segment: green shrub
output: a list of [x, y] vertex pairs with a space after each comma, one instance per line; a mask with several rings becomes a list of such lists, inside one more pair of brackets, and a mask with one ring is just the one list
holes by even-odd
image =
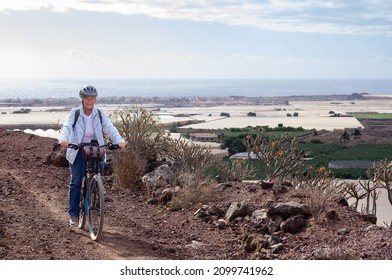
[[156, 117], [153, 112], [140, 108], [132, 108], [126, 107], [121, 110], [116, 110], [111, 116], [113, 122], [127, 143], [127, 147], [125, 152], [119, 153], [115, 160], [114, 166], [115, 178], [115, 183], [117, 187], [124, 188], [136, 188], [140, 187], [141, 178], [145, 173], [151, 171], [147, 169], [153, 163], [163, 159], [167, 151], [168, 136], [160, 128]]

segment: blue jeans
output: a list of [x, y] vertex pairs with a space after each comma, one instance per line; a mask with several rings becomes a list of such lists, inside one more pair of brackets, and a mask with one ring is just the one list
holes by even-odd
[[[71, 216], [79, 216], [80, 207], [79, 207], [81, 192], [81, 187], [84, 174], [85, 170], [85, 162], [82, 157], [80, 150], [77, 155], [73, 164], [70, 164], [70, 171], [71, 175], [69, 187], [69, 203], [68, 214]], [[99, 161], [98, 165], [101, 175], [103, 174], [104, 166], [104, 161]]]

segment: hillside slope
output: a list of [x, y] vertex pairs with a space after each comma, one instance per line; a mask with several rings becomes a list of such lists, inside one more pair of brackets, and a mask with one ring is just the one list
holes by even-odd
[[[294, 234], [281, 231], [266, 235], [262, 225], [252, 224], [250, 217], [238, 218], [228, 224], [215, 218], [205, 219], [194, 213], [200, 208], [178, 211], [172, 211], [161, 205], [153, 205], [146, 203], [146, 197], [142, 194], [116, 190], [107, 185], [104, 236], [101, 242], [94, 242], [89, 238], [88, 231], [68, 226], [67, 207], [67, 197], [69, 174], [68, 168], [56, 167], [47, 162], [47, 157], [51, 152], [56, 140], [23, 133], [0, 130], [0, 259], [59, 259], [63, 260], [76, 259], [200, 259], [204, 260], [219, 259], [336, 259], [392, 259], [392, 230], [384, 227], [379, 227], [361, 219], [360, 215], [337, 203], [330, 204], [330, 210], [334, 215], [317, 223], [311, 218], [307, 219], [304, 230]], [[274, 202], [292, 201], [301, 202], [301, 198], [294, 191], [275, 196], [271, 190], [261, 188], [259, 183], [230, 182], [221, 185], [219, 199], [212, 203], [226, 211], [232, 202], [246, 201], [252, 211], [266, 208]], [[245, 250], [245, 241], [255, 234], [259, 234], [264, 238], [279, 239], [281, 245], [277, 251], [269, 247]]]

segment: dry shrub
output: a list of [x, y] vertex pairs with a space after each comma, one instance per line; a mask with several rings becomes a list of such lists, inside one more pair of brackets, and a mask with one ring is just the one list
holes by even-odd
[[296, 179], [297, 179], [296, 186], [304, 198], [304, 203], [309, 206], [309, 209], [316, 223], [318, 223], [323, 215], [328, 211], [328, 209], [332, 204], [338, 197], [339, 192], [341, 192], [340, 184], [335, 180], [324, 166], [317, 169], [310, 165], [306, 167], [304, 172], [297, 172]]
[[249, 165], [249, 161], [240, 159], [234, 159], [229, 162], [223, 161], [216, 161], [215, 165], [221, 175], [225, 180], [230, 181], [238, 180], [241, 181], [249, 178], [253, 178], [255, 175], [255, 169], [250, 163]]
[[114, 111], [111, 117], [113, 122], [127, 143], [127, 147], [124, 152], [117, 155], [114, 166], [115, 180], [116, 186], [122, 188], [133, 188], [140, 189], [142, 185], [141, 180], [142, 176], [147, 172], [152, 170], [147, 170], [148, 166], [152, 166], [166, 153], [167, 143], [167, 136], [160, 128], [155, 114], [151, 111], [141, 108], [134, 108], [124, 107], [123, 109]]
[[205, 170], [214, 163], [214, 158], [211, 152], [210, 148], [206, 148], [205, 146], [195, 144], [181, 137], [177, 139], [168, 138], [167, 145], [167, 150], [165, 156], [167, 159], [175, 161], [180, 163], [183, 172], [187, 173], [198, 174], [203, 177]]
[[126, 150], [116, 153], [114, 164], [114, 171], [115, 169], [114, 178], [114, 187], [122, 189], [128, 188], [134, 190], [140, 190], [142, 187], [142, 183], [141, 179], [144, 173], [146, 167], [147, 161], [144, 157], [137, 153], [133, 150], [129, 149], [124, 149]]
[[154, 113], [145, 109], [135, 108], [124, 108], [113, 113], [112, 118], [120, 133], [128, 143], [127, 149], [123, 153], [119, 153], [115, 160], [114, 168], [115, 178], [115, 186], [119, 188], [131, 188], [137, 190], [143, 188], [142, 178], [145, 174], [152, 171], [157, 166], [159, 162], [169, 160], [177, 162], [181, 168], [178, 174], [183, 173], [178, 180], [180, 188], [180, 192], [176, 193], [172, 203], [172, 208], [179, 208], [190, 207], [196, 203], [203, 202], [213, 198], [214, 187], [212, 183], [205, 178], [205, 169], [214, 163], [214, 158], [209, 148], [192, 143], [181, 137], [178, 139], [173, 139], [161, 129]]
[[169, 205], [172, 210], [185, 209], [189, 209], [193, 208], [196, 204], [207, 204], [216, 201], [218, 197], [218, 190], [219, 186], [212, 181], [204, 177], [200, 177], [196, 174], [186, 173], [182, 173], [177, 178], [180, 189], [176, 192], [171, 201]]

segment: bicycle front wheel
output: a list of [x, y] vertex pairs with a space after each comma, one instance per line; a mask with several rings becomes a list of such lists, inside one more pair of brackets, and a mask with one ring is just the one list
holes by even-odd
[[102, 181], [99, 175], [94, 175], [91, 180], [89, 195], [88, 199], [89, 199], [88, 215], [89, 221], [89, 227], [90, 235], [93, 240], [99, 240], [102, 236], [103, 232], [104, 214], [104, 189]]

